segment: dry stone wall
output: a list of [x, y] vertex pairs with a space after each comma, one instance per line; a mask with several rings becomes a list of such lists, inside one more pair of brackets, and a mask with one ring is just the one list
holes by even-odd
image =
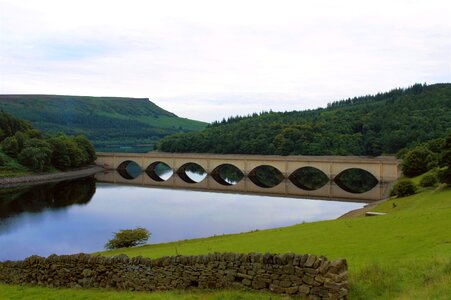
[[346, 299], [348, 294], [347, 269], [346, 260], [329, 261], [324, 257], [319, 257], [314, 255], [278, 254], [259, 254], [215, 253], [203, 256], [178, 256], [153, 259], [138, 257], [128, 258], [125, 254], [114, 257], [93, 256], [85, 254], [67, 255], [52, 255], [46, 258], [36, 256], [32, 256], [22, 261], [12, 261], [0, 262], [0, 282], [11, 284], [32, 284], [49, 287], [96, 288], [108, 288], [120, 290], [154, 291], [195, 288], [208, 289], [217, 289], [230, 288], [260, 290], [268, 290], [275, 293], [292, 295], [305, 296], [311, 299]]

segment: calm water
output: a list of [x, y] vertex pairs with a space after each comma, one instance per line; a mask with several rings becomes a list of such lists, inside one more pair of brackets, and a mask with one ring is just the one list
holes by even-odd
[[264, 229], [335, 218], [350, 210], [360, 208], [364, 204], [354, 203], [247, 195], [215, 193], [127, 186], [97, 183], [92, 179], [74, 181], [34, 187], [30, 189], [0, 189], [0, 260], [9, 260], [22, 259], [33, 254], [47, 256], [53, 253], [60, 254], [101, 251], [106, 241], [118, 230], [139, 227], [146, 227], [152, 233], [149, 243], [159, 243], [194, 238]]

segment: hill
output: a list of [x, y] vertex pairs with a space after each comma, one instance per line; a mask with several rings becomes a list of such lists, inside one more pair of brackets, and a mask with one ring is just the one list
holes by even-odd
[[0, 95], [0, 109], [12, 114], [17, 117], [31, 121], [34, 127], [44, 132], [53, 133], [63, 132], [70, 135], [83, 134], [91, 140], [98, 151], [114, 151], [121, 146], [121, 151], [130, 147], [135, 147], [130, 150], [139, 151], [136, 145], [145, 145], [142, 150], [147, 151], [151, 149], [155, 141], [167, 135], [176, 133], [196, 131], [205, 128], [206, 123], [178, 117], [174, 114], [159, 107], [146, 98], [91, 97], [85, 96], [39, 95]]
[[404, 148], [409, 148], [426, 141], [444, 136], [451, 131], [451, 83], [426, 85], [417, 84], [407, 89], [395, 89], [389, 92], [343, 100], [330, 103], [327, 108], [303, 111], [281, 112], [266, 112], [244, 117], [233, 117], [210, 125], [203, 131], [192, 133], [179, 134], [166, 137], [159, 141], [156, 149], [167, 152], [231, 153], [244, 154], [315, 155], [368, 155], [393, 154]]

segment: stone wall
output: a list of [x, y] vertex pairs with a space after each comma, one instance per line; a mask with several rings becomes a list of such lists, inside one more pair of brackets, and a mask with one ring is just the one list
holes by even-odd
[[280, 294], [307, 296], [311, 299], [346, 299], [348, 294], [347, 271], [347, 265], [346, 260], [329, 261], [324, 257], [319, 257], [314, 255], [278, 254], [254, 254], [216, 253], [203, 256], [179, 256], [151, 259], [139, 257], [129, 258], [125, 255], [113, 257], [93, 256], [85, 254], [67, 255], [52, 255], [47, 258], [32, 256], [22, 261], [12, 261], [0, 262], [0, 282], [11, 284], [34, 284], [42, 286], [53, 287], [109, 288], [121, 290], [135, 290], [146, 291], [197, 288], [208, 289], [234, 288], [239, 289], [266, 290]]

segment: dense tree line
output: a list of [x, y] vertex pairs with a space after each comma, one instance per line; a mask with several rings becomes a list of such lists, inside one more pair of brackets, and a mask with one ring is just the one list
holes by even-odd
[[402, 149], [412, 147], [426, 141], [445, 136], [451, 129], [451, 84], [421, 85], [417, 84], [407, 89], [396, 89], [386, 93], [338, 101], [329, 104], [327, 108], [303, 111], [281, 112], [265, 112], [244, 117], [234, 117], [213, 123], [204, 130], [199, 132], [171, 135], [160, 140], [157, 146], [158, 150], [168, 152], [227, 153], [248, 154], [309, 155], [364, 155], [377, 156], [383, 154], [394, 154]]
[[[62, 170], [80, 167], [93, 163], [96, 158], [96, 153], [94, 147], [86, 137], [79, 135], [71, 137], [61, 134], [43, 137], [39, 131], [33, 128], [29, 122], [18, 119], [0, 110], [0, 146], [3, 153], [16, 160], [21, 164], [35, 171], [41, 172], [55, 168]], [[0, 167], [3, 162], [0, 160]]]

